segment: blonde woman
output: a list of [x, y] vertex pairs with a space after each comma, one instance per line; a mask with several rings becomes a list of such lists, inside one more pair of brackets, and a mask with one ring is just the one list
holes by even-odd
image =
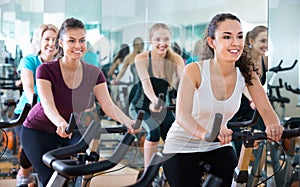
[[[57, 52], [55, 46], [55, 42], [57, 35], [58, 31], [57, 27], [51, 24], [41, 24], [34, 33], [31, 44], [32, 46], [32, 54], [28, 55], [21, 59], [17, 71], [20, 75], [22, 85], [24, 90], [14, 111], [16, 119], [19, 116], [26, 103], [32, 103], [33, 94], [37, 92], [36, 85], [36, 81], [35, 77], [38, 66], [44, 63], [54, 59]], [[27, 186], [30, 181], [29, 175], [31, 171], [31, 164], [28, 159], [22, 148], [20, 153], [19, 164], [20, 164], [20, 168], [17, 175], [17, 182], [16, 186]], [[20, 130], [23, 126], [19, 126], [14, 128], [19, 136], [20, 134]], [[26, 143], [26, 139], [23, 143], [22, 141], [21, 144]]]
[[[164, 140], [169, 129], [174, 120], [174, 115], [172, 111], [168, 111], [159, 119], [154, 119], [151, 115], [152, 112], [160, 112], [162, 109], [156, 109], [155, 106], [158, 102], [159, 98], [158, 97], [159, 93], [163, 93], [166, 97], [169, 87], [176, 87], [180, 77], [181, 72], [184, 66], [183, 58], [176, 53], [172, 51], [170, 47], [171, 41], [171, 30], [165, 23], [156, 23], [151, 28], [149, 37], [152, 48], [152, 50], [143, 52], [137, 55], [135, 59], [135, 64], [140, 82], [137, 83], [137, 88], [129, 108], [129, 113], [132, 118], [136, 117], [139, 110], [141, 109], [145, 110], [144, 121], [142, 125], [146, 132], [146, 139], [144, 143], [144, 169], [147, 168], [152, 155], [157, 151], [160, 138]], [[169, 102], [166, 99], [165, 102]]]

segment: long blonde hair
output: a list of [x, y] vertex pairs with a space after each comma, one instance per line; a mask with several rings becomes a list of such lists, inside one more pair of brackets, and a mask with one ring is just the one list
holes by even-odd
[[[171, 46], [168, 47], [164, 60], [166, 61], [164, 70], [166, 75], [166, 79], [171, 87], [172, 86], [175, 80], [174, 80], [177, 70], [178, 65], [176, 59], [178, 56], [171, 48]], [[156, 30], [163, 29], [169, 31], [172, 36], [172, 33], [170, 29], [166, 24], [162, 23], [155, 23], [150, 29], [149, 36], [150, 42], [153, 35], [153, 34]]]

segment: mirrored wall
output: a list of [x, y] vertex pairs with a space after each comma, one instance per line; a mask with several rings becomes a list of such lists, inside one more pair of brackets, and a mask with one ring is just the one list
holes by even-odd
[[[87, 29], [87, 40], [92, 44], [94, 52], [98, 53], [100, 61], [102, 65], [110, 62], [115, 53], [119, 50], [122, 43], [126, 43], [132, 48], [132, 42], [134, 38], [138, 36], [143, 38], [146, 42], [145, 49], [150, 48], [147, 44], [149, 27], [156, 22], [163, 22], [169, 24], [173, 33], [173, 42], [177, 42], [182, 49], [188, 54], [192, 53], [196, 41], [202, 38], [204, 29], [209, 20], [217, 13], [222, 12], [231, 12], [237, 15], [242, 21], [244, 32], [245, 33], [257, 25], [265, 25], [269, 27], [269, 68], [277, 65], [283, 59], [283, 66], [289, 66], [300, 57], [300, 25], [298, 20], [300, 19], [300, 0], [203, 0], [199, 1], [191, 0], [91, 0], [14, 0], [0, 0], [0, 63], [5, 63], [4, 58], [6, 54], [4, 47], [6, 45], [7, 52], [11, 54], [13, 62], [17, 64], [21, 56], [30, 53], [30, 41], [33, 31], [42, 23], [53, 23], [59, 27], [63, 20], [69, 17], [75, 17], [84, 21]], [[277, 75], [277, 79], [282, 78], [293, 86], [300, 87], [300, 76], [299, 64], [291, 71], [287, 72], [283, 72]], [[286, 114], [299, 115], [299, 107], [295, 107], [299, 102], [299, 96], [283, 90], [282, 95], [289, 97], [291, 101], [286, 108]]]
[[[0, 40], [4, 41], [7, 48], [12, 54], [13, 58], [18, 58], [16, 51], [16, 47], [21, 50], [23, 55], [30, 53], [30, 39], [35, 28], [42, 23], [53, 23], [59, 27], [63, 20], [68, 17], [75, 17], [84, 21], [87, 29], [87, 38], [93, 46], [93, 50], [99, 54], [102, 64], [108, 63], [113, 55], [118, 51], [121, 44], [126, 42], [130, 47], [134, 38], [138, 36], [143, 38], [147, 45], [149, 27], [155, 22], [163, 22], [169, 24], [172, 29], [173, 38], [173, 42], [177, 42], [185, 53], [191, 53], [194, 45], [197, 40], [201, 39], [205, 27], [208, 21], [218, 12], [231, 12], [239, 16], [242, 21], [245, 32], [258, 24], [267, 25], [268, 15], [267, 0], [206, 0], [197, 1], [193, 0], [110, 0], [43, 0], [39, 1], [33, 0], [0, 0], [1, 13], [0, 36]], [[150, 47], [145, 44], [145, 48]]]
[[[300, 16], [300, 0], [269, 0], [269, 53], [269, 68], [274, 67], [278, 65], [281, 60], [282, 62], [282, 68], [289, 67], [293, 65], [295, 61], [300, 59], [300, 26], [299, 22]], [[276, 107], [280, 114], [285, 109], [285, 116], [299, 116], [300, 112], [300, 98], [299, 94], [296, 94], [286, 90], [284, 87], [280, 91], [281, 96], [291, 99], [289, 103], [285, 104], [285, 108], [283, 108], [278, 104]], [[275, 77], [274, 81], [274, 85], [279, 85], [279, 79], [281, 79], [284, 85], [286, 83], [295, 89], [300, 87], [300, 67], [299, 62], [291, 69], [286, 71], [278, 72]], [[269, 77], [273, 77], [273, 72], [269, 72]]]

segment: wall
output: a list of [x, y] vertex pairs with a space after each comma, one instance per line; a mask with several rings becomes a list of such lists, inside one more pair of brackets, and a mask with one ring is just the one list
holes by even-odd
[[[299, 22], [300, 16], [300, 0], [270, 0], [269, 21], [269, 67], [277, 66], [280, 60], [284, 60], [283, 61], [282, 67], [286, 67], [291, 66], [296, 59], [300, 60], [300, 26]], [[281, 72], [277, 74], [274, 85], [278, 85], [278, 79], [281, 78], [285, 82], [289, 83], [293, 88], [299, 87], [299, 75], [300, 73], [299, 64], [293, 69], [285, 72]], [[288, 91], [287, 92], [284, 88], [280, 90], [282, 96], [290, 98], [290, 103], [286, 105], [286, 116], [300, 116], [300, 108], [296, 107], [299, 103], [299, 96]], [[277, 106], [279, 112], [281, 107]], [[272, 73], [269, 73], [269, 77], [271, 77]]]

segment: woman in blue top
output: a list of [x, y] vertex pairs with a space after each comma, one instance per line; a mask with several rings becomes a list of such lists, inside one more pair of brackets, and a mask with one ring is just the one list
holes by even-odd
[[[32, 103], [33, 94], [37, 93], [35, 76], [37, 67], [44, 62], [50, 61], [55, 57], [56, 51], [55, 46], [55, 42], [57, 35], [58, 31], [57, 27], [51, 24], [41, 24], [35, 32], [32, 39], [32, 54], [29, 55], [21, 59], [17, 71], [20, 75], [21, 80], [22, 84], [24, 90], [14, 111], [16, 119], [19, 116], [26, 103]], [[20, 164], [20, 168], [17, 175], [17, 182], [16, 186], [28, 185], [29, 180], [29, 175], [31, 171], [31, 164], [28, 160], [23, 150], [21, 150], [19, 160]], [[19, 136], [20, 134], [20, 130], [23, 126], [18, 126], [14, 128]]]

